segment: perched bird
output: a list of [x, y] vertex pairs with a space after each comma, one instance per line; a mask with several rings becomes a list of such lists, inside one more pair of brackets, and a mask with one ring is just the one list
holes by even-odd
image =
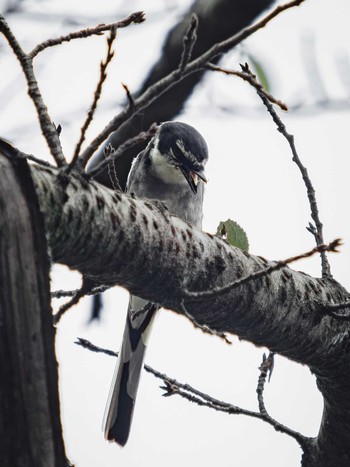
[[[178, 122], [166, 122], [160, 125], [156, 134], [145, 149], [135, 159], [131, 168], [127, 183], [127, 191], [141, 198], [159, 200], [165, 204], [171, 214], [189, 222], [196, 227], [201, 228], [202, 220], [202, 210], [205, 178], [204, 167], [208, 158], [208, 149], [205, 141], [195, 128], [184, 123]], [[106, 408], [103, 427], [106, 439], [124, 446], [128, 440], [135, 401], [144, 359], [145, 352], [151, 328], [159, 307], [138, 297], [130, 295], [128, 310], [122, 345], [112, 382]]]

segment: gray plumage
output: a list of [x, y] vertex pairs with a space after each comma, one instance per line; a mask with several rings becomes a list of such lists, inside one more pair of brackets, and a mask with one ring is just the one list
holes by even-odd
[[[165, 122], [159, 128], [155, 136], [144, 151], [140, 153], [134, 161], [127, 181], [127, 191], [141, 198], [154, 199], [161, 201], [166, 205], [170, 213], [200, 228], [202, 224], [202, 209], [205, 177], [204, 168], [208, 158], [208, 149], [203, 137], [192, 127], [186, 124], [178, 122]], [[114, 441], [123, 446], [127, 441], [129, 435], [134, 406], [148, 340], [153, 323], [159, 307], [136, 296], [130, 298], [122, 345], [114, 375], [107, 403], [104, 420], [104, 431], [106, 439]]]

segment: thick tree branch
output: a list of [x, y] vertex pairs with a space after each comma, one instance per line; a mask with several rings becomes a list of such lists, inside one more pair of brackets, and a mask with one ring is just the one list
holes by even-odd
[[[184, 304], [187, 311], [199, 324], [207, 325], [217, 331], [236, 333], [260, 345], [264, 345], [288, 357], [315, 367], [324, 362], [325, 343], [321, 330], [332, 319], [319, 314], [319, 306], [329, 303], [329, 293], [335, 302], [344, 301], [348, 295], [341, 286], [332, 280], [316, 279], [284, 267], [277, 269], [270, 276], [265, 274], [237, 287], [230, 288], [218, 296], [202, 297], [200, 293], [190, 297], [188, 292], [220, 289], [236, 280], [279, 264], [243, 252], [228, 245], [222, 240], [209, 234], [197, 231], [191, 226], [170, 215], [153, 203], [111, 191], [93, 182], [88, 184], [73, 174], [67, 189], [68, 200], [62, 205], [61, 194], [55, 183], [57, 174], [54, 170], [42, 167], [31, 166], [32, 173], [46, 221], [53, 259], [63, 263], [102, 283], [122, 285], [136, 294], [182, 313]], [[332, 336], [336, 336], [345, 329], [343, 324], [332, 322]], [[313, 324], [319, 320], [321, 328]], [[328, 351], [328, 362], [333, 359]], [[130, 254], [135, 260], [129, 262]], [[283, 326], [279, 323], [283, 315]], [[255, 321], [261, 324], [252, 326]], [[264, 300], [259, 299], [262, 293]]]
[[[108, 285], [118, 284], [127, 288], [131, 293], [181, 313], [188, 313], [194, 321], [202, 326], [207, 326], [218, 333], [233, 333], [258, 345], [266, 346], [272, 351], [309, 366], [316, 376], [319, 387], [326, 401], [322, 427], [309, 457], [311, 466], [331, 466], [320, 459], [331, 459], [335, 448], [348, 463], [350, 456], [347, 435], [350, 430], [350, 408], [349, 333], [347, 324], [320, 313], [320, 308], [330, 303], [343, 303], [350, 296], [342, 286], [330, 278], [317, 279], [285, 267], [228, 290], [223, 294], [206, 297], [197, 296], [189, 297], [186, 291], [222, 290], [226, 285], [277, 264], [233, 248], [217, 237], [197, 230], [190, 225], [172, 216], [154, 203], [112, 191], [94, 182], [88, 183], [75, 173], [71, 173], [64, 200], [57, 181], [59, 170], [35, 165], [30, 168], [42, 212], [53, 260], [67, 265], [93, 280]], [[20, 153], [10, 146], [4, 147], [13, 157], [21, 157]], [[347, 466], [344, 460], [338, 467]]]

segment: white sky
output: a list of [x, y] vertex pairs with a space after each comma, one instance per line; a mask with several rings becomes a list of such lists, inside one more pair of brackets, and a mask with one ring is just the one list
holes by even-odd
[[[115, 361], [110, 357], [93, 354], [76, 346], [73, 342], [78, 335], [102, 346], [118, 350], [124, 324], [128, 296], [126, 291], [115, 289], [106, 294], [105, 311], [101, 325], [86, 326], [90, 301], [86, 299], [63, 319], [59, 326], [57, 348], [59, 363], [64, 434], [68, 456], [77, 467], [146, 466], [211, 465], [221, 463], [246, 467], [256, 465], [275, 467], [300, 465], [300, 449], [295, 442], [261, 422], [240, 416], [226, 416], [176, 398], [162, 398], [158, 381], [148, 374], [142, 378], [130, 441], [124, 449], [104, 441], [101, 429], [104, 408]], [[313, 239], [305, 228], [310, 219], [305, 189], [286, 142], [277, 131], [254, 91], [238, 79], [212, 74], [198, 88], [179, 119], [195, 126], [207, 140], [210, 150], [204, 229], [213, 232], [221, 219], [233, 218], [247, 231], [252, 253], [272, 259], [281, 259], [313, 248]], [[343, 58], [349, 59], [349, 31], [350, 3], [345, 0], [306, 0], [304, 5], [283, 14], [245, 43], [244, 47], [225, 57], [224, 65], [236, 69], [245, 58], [244, 49], [258, 58], [269, 75], [273, 94], [293, 107], [299, 104], [309, 105], [315, 102], [316, 79], [305, 72], [305, 58], [311, 38], [314, 42], [323, 82], [328, 98], [346, 101], [350, 92], [350, 73]], [[188, 3], [184, 0], [154, 1], [59, 1], [33, 2], [30, 9], [43, 15], [39, 21], [27, 16], [9, 18], [10, 24], [27, 51], [47, 37], [55, 37], [77, 28], [61, 21], [66, 13], [81, 16], [86, 26], [110, 21], [115, 11], [122, 16], [141, 9], [146, 10], [147, 22], [121, 31], [115, 46], [116, 53], [100, 108], [88, 135], [91, 139], [115, 113], [124, 96], [121, 81], [135, 91], [159, 51], [164, 34]], [[249, 409], [257, 409], [255, 390], [263, 351], [234, 337], [232, 346], [227, 346], [217, 339], [203, 335], [184, 319], [166, 311], [158, 319], [146, 359], [148, 364], [215, 397]], [[348, 263], [350, 250], [348, 134], [350, 105], [341, 110], [306, 109], [292, 114], [280, 113], [289, 131], [295, 135], [298, 152], [314, 183], [327, 242], [341, 236], [345, 243], [341, 253], [330, 258], [334, 277], [349, 289]], [[62, 141], [66, 153], [71, 155], [99, 73], [98, 64], [105, 55], [105, 38], [99, 37], [67, 44], [44, 52], [36, 60], [37, 76], [53, 120], [63, 126]], [[276, 356], [274, 375], [265, 392], [266, 406], [273, 417], [308, 436], [317, 435], [322, 409], [322, 400], [308, 369]], [[47, 158], [47, 149], [38, 129], [32, 105], [27, 97], [18, 63], [8, 52], [7, 46], [0, 38], [0, 133], [26, 152]], [[53, 274], [53, 289], [78, 287], [80, 276], [56, 265]], [[295, 267], [315, 276], [320, 276], [319, 258], [299, 262]], [[51, 11], [60, 14], [58, 19], [52, 20]]]

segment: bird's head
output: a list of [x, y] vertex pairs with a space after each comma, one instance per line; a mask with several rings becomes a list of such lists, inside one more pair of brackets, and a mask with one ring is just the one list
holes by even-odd
[[151, 151], [153, 162], [157, 169], [158, 175], [166, 181], [175, 183], [182, 177], [184, 177], [193, 193], [197, 193], [198, 185], [200, 181], [207, 182], [204, 172], [204, 167], [208, 158], [208, 150], [206, 142], [197, 130], [191, 126], [187, 124], [179, 122], [165, 122], [160, 126], [156, 135], [153, 141], [153, 147]]

